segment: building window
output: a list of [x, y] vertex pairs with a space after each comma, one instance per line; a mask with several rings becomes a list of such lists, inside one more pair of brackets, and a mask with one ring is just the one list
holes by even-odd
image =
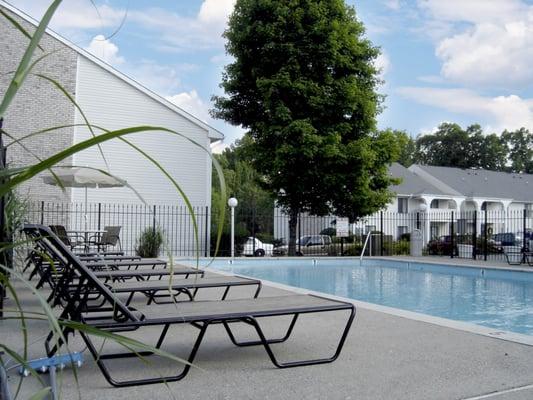
[[402, 239], [402, 235], [407, 234], [408, 232], [408, 226], [398, 226], [397, 229], [397, 235], [398, 239]]
[[398, 213], [408, 213], [408, 198], [398, 198]]
[[439, 201], [438, 199], [434, 199], [430, 204], [430, 208], [435, 209], [439, 208]]

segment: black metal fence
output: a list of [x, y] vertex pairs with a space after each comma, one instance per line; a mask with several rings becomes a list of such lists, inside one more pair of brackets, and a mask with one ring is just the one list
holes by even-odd
[[193, 222], [190, 211], [184, 206], [162, 205], [87, 203], [63, 203], [33, 202], [28, 204], [27, 217], [29, 222], [47, 225], [64, 225], [68, 231], [75, 232], [80, 236], [89, 238], [104, 230], [108, 226], [120, 226], [120, 245], [127, 254], [134, 254], [141, 234], [148, 229], [161, 228], [164, 234], [165, 242], [164, 252], [170, 252], [176, 256], [194, 257], [199, 250], [200, 256], [208, 256], [210, 252], [210, 210], [206, 207], [192, 207], [198, 226], [198, 241], [195, 240]]
[[[505, 251], [520, 252], [533, 248], [533, 213], [525, 209], [469, 211], [458, 212], [454, 210], [430, 209], [423, 212], [400, 213], [394, 212], [378, 212], [349, 225], [349, 236], [342, 238], [336, 236], [337, 217], [333, 216], [320, 217], [302, 214], [298, 218], [296, 251], [298, 255], [321, 256], [359, 256], [365, 246], [365, 256], [410, 255], [411, 233], [417, 229], [422, 237], [424, 255], [466, 258], [482, 260], [505, 261]], [[157, 205], [149, 206], [132, 204], [74, 203], [64, 204], [40, 202], [30, 204], [27, 219], [32, 222], [50, 225], [64, 225], [69, 230], [81, 231], [102, 230], [107, 226], [121, 226], [121, 241], [123, 250], [133, 254], [141, 231], [159, 226], [163, 229], [169, 252], [177, 256], [193, 257], [198, 247], [201, 256], [213, 256], [217, 228], [216, 224], [217, 218], [208, 207], [194, 207], [194, 213], [197, 220], [199, 232], [198, 243], [194, 237], [193, 224], [189, 210], [185, 206]], [[289, 226], [289, 216], [277, 209], [263, 211], [237, 208], [235, 215], [235, 232], [236, 256], [288, 256]], [[228, 215], [223, 231], [222, 242], [217, 254], [223, 256], [230, 256], [230, 232]]]

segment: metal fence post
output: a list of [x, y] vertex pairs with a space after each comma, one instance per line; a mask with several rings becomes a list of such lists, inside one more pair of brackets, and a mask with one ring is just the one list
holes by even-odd
[[488, 241], [487, 239], [488, 229], [487, 210], [485, 208], [484, 217], [484, 234], [483, 232], [484, 237], [484, 241], [483, 245], [484, 249], [484, 261], [487, 261], [488, 245], [487, 247]]
[[252, 251], [252, 255], [255, 256], [256, 246], [256, 233], [255, 229], [256, 217], [256, 212], [255, 203], [254, 206], [252, 209], [252, 234], [253, 240]]
[[101, 230], [101, 203], [98, 203], [98, 225], [97, 223], [98, 228], [96, 229]]
[[416, 229], [420, 230], [420, 212], [417, 212], [416, 215], [416, 227], [417, 227]]
[[41, 201], [41, 215], [40, 224], [43, 225], [44, 225], [44, 214], [45, 202], [43, 201]]
[[298, 236], [297, 240], [298, 244], [298, 251], [301, 252], [301, 244], [299, 239], [301, 235], [301, 215], [299, 212], [297, 217], [298, 219]]
[[380, 256], [383, 256], [383, 241], [384, 237], [383, 232], [383, 211], [380, 211]]
[[522, 250], [525, 251], [528, 246], [527, 247], [526, 234], [526, 225], [527, 211], [524, 207], [523, 214], [523, 230], [522, 228], [523, 234], [523, 243]]
[[155, 235], [156, 227], [156, 205], [153, 205], [153, 211], [152, 226], [153, 232]]
[[204, 256], [207, 257], [208, 257], [209, 243], [209, 237], [208, 233], [209, 227], [209, 206], [206, 206], [205, 209], [205, 237]]
[[452, 211], [451, 214], [451, 224], [450, 231], [451, 249], [451, 258], [454, 258], [455, 249], [454, 232], [454, 211]]
[[473, 232], [473, 251], [472, 255], [474, 260], [478, 259], [477, 258], [477, 210], [475, 210], [473, 216], [474, 214], [473, 223], [474, 227]]

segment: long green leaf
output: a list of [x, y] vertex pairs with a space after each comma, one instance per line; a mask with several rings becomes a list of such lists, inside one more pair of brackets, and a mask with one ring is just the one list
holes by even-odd
[[[16, 290], [15, 290], [5, 274], [0, 273], [0, 281], [3, 286], [8, 289], [14, 301], [20, 315], [21, 328], [23, 339], [23, 351], [22, 358], [26, 360], [28, 357], [28, 329], [24, 312], [20, 303]], [[22, 385], [22, 376], [18, 382], [16, 391], [15, 392], [15, 399], [20, 391]]]
[[51, 387], [45, 387], [32, 395], [29, 399], [30, 400], [39, 400], [46, 399], [51, 392]]
[[[0, 10], [0, 14], [4, 17], [13, 25], [25, 36], [29, 39], [31, 40], [32, 39], [32, 35], [25, 30], [22, 25], [8, 14], [1, 9]], [[38, 44], [37, 47], [42, 51], [44, 51], [42, 47]]]
[[[221, 187], [222, 194], [220, 202], [222, 211], [218, 221], [223, 221], [225, 216], [225, 205], [224, 200], [226, 196], [224, 176], [221, 167], [213, 156], [202, 145], [191, 139], [175, 131], [163, 127], [151, 126], [139, 126], [110, 131], [76, 144], [58, 153], [39, 163], [29, 167], [26, 170], [15, 176], [8, 182], [0, 186], [0, 197], [13, 188], [65, 159], [96, 144], [105, 142], [105, 141], [124, 136], [132, 133], [161, 131], [177, 135], [181, 137], [210, 154], [217, 173]], [[217, 238], [216, 251], [218, 251], [222, 232], [222, 223], [220, 223]]]
[[7, 109], [13, 100], [22, 84], [26, 78], [31, 69], [29, 67], [34, 53], [52, 17], [60, 4], [62, 0], [54, 0], [45, 13], [40, 22], [33, 35], [20, 63], [17, 68], [16, 72], [7, 89], [0, 104], [0, 119], [4, 116]]
[[121, 140], [139, 152], [150, 161], [168, 178], [179, 193], [182, 197], [190, 213], [193, 226], [196, 248], [197, 260], [199, 257], [199, 233], [197, 221], [195, 216], [193, 207], [188, 197], [184, 191], [174, 178], [162, 167], [160, 163], [139, 147], [122, 137], [118, 139]]
[[188, 361], [165, 351], [146, 344], [134, 339], [125, 336], [102, 330], [92, 326], [79, 322], [67, 320], [59, 320], [59, 322], [62, 326], [71, 328], [77, 331], [96, 336], [109, 340], [111, 340], [125, 347], [129, 350], [135, 351], [137, 352], [148, 351], [165, 358], [194, 367], [194, 368], [201, 369]]
[[[85, 114], [81, 108], [70, 94], [60, 83], [53, 79], [44, 75], [40, 74], [36, 74], [36, 76], [46, 80], [54, 85], [57, 89], [61, 91], [66, 98], [71, 102], [80, 113], [93, 138], [97, 136], [96, 135], [93, 130], [91, 125], [88, 120]], [[100, 154], [105, 164], [108, 171], [110, 170], [109, 165], [102, 148], [100, 144], [97, 144]]]
[[16, 351], [8, 347], [7, 345], [0, 343], [0, 349], [1, 349], [12, 358], [29, 371], [31, 375], [38, 379], [40, 383], [44, 386], [45, 385], [44, 381], [38, 373], [29, 365], [27, 360], [19, 355]]
[[[37, 161], [42, 161], [42, 159], [35, 153], [21, 142], [18, 144], [27, 152], [34, 157]], [[65, 192], [65, 188], [62, 182], [61, 181], [53, 171], [52, 169], [49, 169], [49, 171], [53, 177], [57, 184], [63, 192]], [[9, 137], [10, 139], [14, 139], [14, 137], [10, 135], [6, 132], [2, 130], [2, 133]]]

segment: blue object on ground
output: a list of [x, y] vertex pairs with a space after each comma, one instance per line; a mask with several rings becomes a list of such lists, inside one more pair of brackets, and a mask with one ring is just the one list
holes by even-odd
[[48, 372], [51, 367], [63, 369], [68, 365], [75, 365], [80, 368], [84, 360], [83, 358], [83, 354], [79, 352], [71, 353], [42, 358], [37, 359], [28, 361], [26, 365], [20, 365], [19, 372], [21, 375], [28, 376], [30, 372], [29, 367], [39, 372], [44, 373]]

